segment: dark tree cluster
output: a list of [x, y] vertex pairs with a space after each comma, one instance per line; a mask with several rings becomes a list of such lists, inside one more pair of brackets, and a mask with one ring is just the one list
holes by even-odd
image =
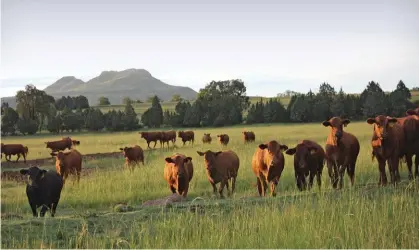
[[66, 96], [68, 97], [63, 96], [55, 101], [55, 106], [57, 110], [64, 110], [64, 108], [71, 109], [69, 110], [85, 109], [90, 107], [89, 104], [88, 100], [85, 96], [79, 95], [81, 96], [74, 97]]
[[251, 105], [247, 115], [246, 122], [247, 124], [262, 123], [270, 123], [289, 122], [289, 115], [286, 109], [282, 103], [276, 98], [271, 98], [265, 104], [262, 99], [256, 103]]

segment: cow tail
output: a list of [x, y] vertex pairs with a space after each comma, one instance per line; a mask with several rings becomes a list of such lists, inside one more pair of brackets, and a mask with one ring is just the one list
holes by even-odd
[[28, 147], [26, 146], [24, 147], [25, 155], [27, 156], [29, 152], [28, 149]]

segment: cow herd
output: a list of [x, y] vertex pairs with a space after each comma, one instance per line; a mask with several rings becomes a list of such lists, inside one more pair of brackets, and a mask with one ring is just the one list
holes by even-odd
[[[346, 171], [352, 186], [354, 185], [356, 164], [360, 149], [360, 144], [356, 136], [343, 130], [349, 124], [351, 120], [334, 117], [321, 124], [330, 128], [325, 148], [310, 140], [303, 140], [292, 149], [274, 140], [269, 141], [256, 147], [252, 160], [252, 169], [257, 181], [257, 189], [260, 196], [265, 196], [270, 185], [270, 194], [274, 196], [285, 165], [284, 153], [293, 156], [294, 168], [296, 184], [299, 190], [311, 189], [315, 176], [320, 189], [321, 179], [324, 164], [326, 164], [332, 187], [342, 189], [344, 176]], [[385, 168], [387, 162], [390, 175], [390, 183], [400, 182], [399, 165], [404, 157], [409, 173], [409, 179], [413, 179], [412, 166], [412, 157], [415, 156], [415, 178], [419, 177], [419, 108], [414, 110], [407, 110], [407, 117], [397, 118], [382, 115], [367, 119], [367, 123], [373, 125], [373, 134], [371, 139], [372, 153], [372, 159], [376, 158], [379, 166], [379, 185], [387, 185], [387, 178]], [[27, 191], [28, 199], [34, 215], [37, 216], [36, 208], [42, 205], [41, 216], [45, 215], [46, 207], [51, 210], [51, 216], [55, 213], [61, 190], [68, 175], [72, 174], [76, 175], [79, 182], [82, 165], [82, 156], [76, 149], [72, 149], [72, 145], [79, 145], [80, 141], [73, 140], [67, 136], [58, 141], [52, 142], [46, 142], [46, 147], [52, 150], [51, 155], [56, 157], [56, 174], [34, 167], [20, 170], [21, 174], [27, 175]], [[204, 152], [196, 151], [203, 158], [206, 174], [214, 193], [218, 193], [216, 184], [220, 183], [218, 190], [220, 197], [224, 197], [223, 192], [225, 187], [229, 195], [234, 192], [240, 164], [240, 160], [237, 154], [232, 150], [214, 151], [208, 150]], [[164, 177], [169, 187], [170, 191], [186, 197], [189, 190], [189, 184], [193, 177], [194, 169], [191, 157], [180, 153], [176, 153], [171, 156], [165, 158]], [[175, 146], [176, 138], [176, 131], [144, 132], [139, 133], [146, 141], [149, 148], [152, 141], [155, 147], [158, 140], [162, 148], [166, 142], [169, 148], [170, 141]], [[139, 145], [131, 147], [120, 148], [125, 158], [126, 165], [132, 166], [141, 162], [144, 166], [144, 151]], [[19, 144], [12, 144], [8, 145], [1, 143], [1, 153], [6, 155], [6, 160], [10, 160], [10, 155], [15, 154], [26, 156], [28, 148]], [[189, 141], [193, 146], [195, 136], [193, 131], [179, 131], [178, 136], [184, 144]], [[243, 131], [243, 139], [245, 143], [255, 142], [255, 134], [251, 131]], [[219, 143], [226, 146], [229, 142], [229, 135], [220, 133], [217, 137]], [[211, 134], [205, 133], [201, 139], [204, 144], [212, 142]], [[67, 148], [72, 150], [68, 152], [61, 152]]]

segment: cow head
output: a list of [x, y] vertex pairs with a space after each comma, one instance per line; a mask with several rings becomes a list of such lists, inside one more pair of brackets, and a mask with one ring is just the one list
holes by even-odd
[[184, 132], [185, 131], [178, 131], [178, 137], [181, 138], [183, 136]]
[[346, 127], [350, 122], [350, 120], [346, 119], [342, 119], [339, 117], [334, 117], [327, 121], [325, 121], [321, 124], [326, 127], [330, 126], [331, 128], [331, 132], [334, 137], [336, 140], [336, 141], [338, 145], [343, 135], [343, 127]]
[[179, 180], [177, 181], [183, 180], [185, 179], [187, 174], [186, 170], [185, 165], [186, 164], [192, 161], [192, 158], [190, 157], [184, 157], [179, 155], [175, 155], [175, 156], [165, 158], [166, 163], [171, 164], [172, 164], [172, 178]]
[[120, 149], [122, 152], [125, 157], [128, 153], [129, 152], [132, 150], [132, 147], [123, 147], [125, 148], [120, 148]]
[[43, 142], [46, 144], [46, 148], [50, 147], [49, 146], [49, 142]]
[[205, 166], [208, 171], [215, 169], [216, 159], [219, 154], [223, 152], [220, 151], [216, 152], [209, 150], [205, 152], [203, 152], [197, 151], [198, 155], [203, 156], [204, 156], [204, 160]]
[[64, 161], [66, 155], [65, 153], [60, 151], [61, 152], [54, 152], [50, 153], [51, 156], [55, 156], [56, 158], [56, 166], [59, 166], [59, 170], [57, 170], [58, 174], [62, 175], [61, 174], [61, 171], [62, 173], [65, 168], [65, 164]]
[[419, 108], [415, 108], [417, 109], [410, 109], [406, 111], [406, 114], [409, 115], [415, 115], [419, 116]]
[[267, 164], [269, 167], [273, 167], [279, 164], [280, 164], [281, 158], [283, 157], [282, 153], [283, 151], [288, 149], [287, 145], [282, 145], [277, 142], [278, 141], [273, 140], [265, 144], [261, 144], [257, 147], [262, 150], [267, 150], [268, 154], [266, 156]]
[[145, 136], [149, 133], [145, 132], [138, 132], [141, 136], [141, 138], [145, 138]]
[[72, 140], [72, 144], [75, 145], [80, 145], [80, 141], [76, 140]]
[[309, 160], [313, 154], [317, 153], [317, 148], [313, 146], [308, 145], [304, 143], [300, 143], [294, 148], [290, 148], [286, 150], [286, 154], [290, 155], [294, 155], [294, 164], [296, 164], [301, 168], [307, 168], [308, 166]]
[[204, 133], [204, 136], [209, 137], [210, 137], [210, 133]]
[[374, 125], [374, 131], [376, 135], [380, 140], [385, 141], [388, 137], [388, 129], [392, 127], [397, 123], [397, 119], [395, 118], [390, 117], [382, 115], [380, 115], [374, 118], [368, 118], [367, 121], [368, 124]]
[[28, 177], [25, 179], [26, 184], [31, 187], [33, 188], [37, 188], [39, 184], [39, 181], [44, 178], [44, 176], [47, 171], [39, 168], [37, 166], [33, 166], [27, 169], [21, 169], [20, 172], [23, 176], [24, 175]]

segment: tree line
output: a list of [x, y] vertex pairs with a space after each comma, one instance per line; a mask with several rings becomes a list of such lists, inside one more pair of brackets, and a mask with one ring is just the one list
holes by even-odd
[[4, 102], [1, 107], [2, 121], [1, 127], [2, 135], [27, 134], [34, 134], [42, 130], [47, 130], [52, 133], [69, 132], [85, 130], [92, 131], [126, 131], [138, 129], [144, 126], [151, 128], [156, 128], [164, 126], [175, 127], [216, 127], [240, 124], [306, 122], [318, 122], [337, 116], [354, 120], [360, 120], [381, 114], [385, 114], [397, 117], [404, 116], [406, 109], [415, 108], [419, 103], [412, 103], [410, 91], [401, 80], [392, 92], [386, 94], [377, 82], [371, 81], [360, 95], [348, 94], [341, 89], [337, 92], [330, 84], [324, 82], [320, 85], [318, 93], [309, 92], [305, 94], [293, 94], [287, 107], [281, 103], [280, 98], [273, 98], [251, 104], [246, 94], [246, 88], [243, 81], [238, 79], [222, 81], [212, 81], [199, 91], [197, 99], [193, 102], [186, 101], [179, 97], [174, 111], [163, 110], [159, 98], [155, 96], [151, 98], [151, 107], [142, 114], [140, 122], [130, 100], [124, 100], [125, 106], [124, 111], [109, 110], [106, 114], [97, 108], [90, 107], [87, 98], [83, 96], [73, 97], [62, 97], [56, 100], [42, 91], [31, 85], [26, 86], [25, 90], [19, 91], [16, 95], [17, 106], [15, 111]]

